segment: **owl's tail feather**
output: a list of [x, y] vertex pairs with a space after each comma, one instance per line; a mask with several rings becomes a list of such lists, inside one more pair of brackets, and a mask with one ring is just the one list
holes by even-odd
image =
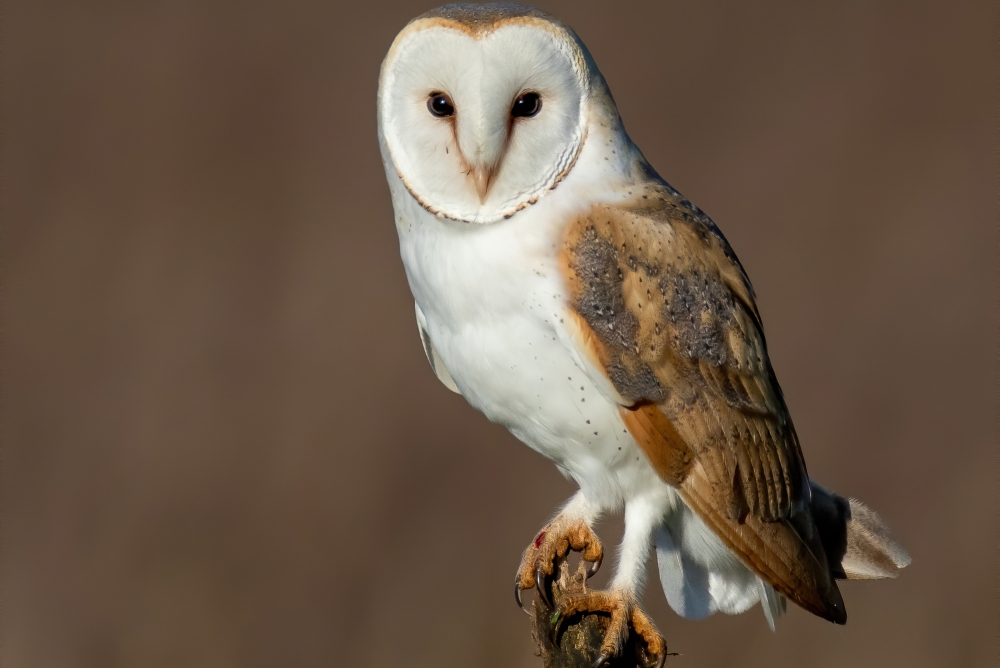
[[845, 499], [811, 481], [810, 509], [830, 564], [832, 575], [838, 579], [881, 579], [898, 577], [899, 571], [911, 562], [909, 555], [892, 537], [890, 531], [879, 515], [857, 499]]
[[[769, 625], [773, 631], [777, 619], [786, 609], [786, 599], [767, 582], [747, 567], [691, 509], [682, 503], [662, 521], [654, 534], [660, 580], [669, 604], [681, 616], [690, 619], [701, 619], [718, 611], [738, 615], [760, 602]], [[832, 576], [837, 579], [877, 579], [897, 577], [900, 570], [910, 563], [910, 556], [891, 536], [888, 528], [876, 513], [856, 499], [845, 499], [811, 481], [808, 513], [812, 521], [794, 517], [789, 521], [806, 541], [824, 552]]]

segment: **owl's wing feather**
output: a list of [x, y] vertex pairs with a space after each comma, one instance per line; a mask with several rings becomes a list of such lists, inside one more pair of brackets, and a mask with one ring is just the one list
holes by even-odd
[[621, 409], [626, 427], [637, 440], [662, 479], [678, 488], [686, 502], [749, 566], [782, 593], [814, 613], [842, 622], [843, 605], [808, 509], [808, 477], [796, 434], [770, 363], [752, 289], [740, 263], [712, 221], [663, 182], [651, 181], [624, 204], [598, 206], [568, 226], [560, 259], [571, 297], [566, 327], [581, 356], [604, 377]]

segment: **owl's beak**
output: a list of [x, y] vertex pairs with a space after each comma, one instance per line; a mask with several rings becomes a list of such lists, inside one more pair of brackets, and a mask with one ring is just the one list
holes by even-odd
[[473, 168], [473, 178], [476, 190], [479, 197], [480, 203], [485, 203], [492, 178], [494, 170], [493, 166], [482, 166]]
[[464, 160], [464, 166], [478, 196], [481, 205], [486, 203], [493, 181], [499, 174], [510, 136], [508, 101], [499, 102], [489, 95], [471, 95], [464, 99], [463, 113], [457, 117], [456, 136], [459, 150]]

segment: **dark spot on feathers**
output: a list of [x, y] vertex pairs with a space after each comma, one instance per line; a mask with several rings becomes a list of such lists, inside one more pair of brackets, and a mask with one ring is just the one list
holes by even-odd
[[735, 306], [730, 291], [717, 277], [707, 275], [695, 269], [687, 273], [666, 276], [661, 279], [660, 286], [665, 295], [665, 317], [667, 326], [673, 329], [674, 341], [679, 352], [686, 357], [704, 359], [719, 367], [727, 361], [728, 348], [725, 338], [725, 329], [734, 317]]

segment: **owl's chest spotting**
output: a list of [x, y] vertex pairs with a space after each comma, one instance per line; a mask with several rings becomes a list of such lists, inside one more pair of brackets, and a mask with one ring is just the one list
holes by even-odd
[[541, 227], [431, 225], [401, 233], [401, 250], [413, 294], [425, 318], [428, 336], [463, 396], [492, 420], [506, 426], [525, 443], [549, 458], [575, 478], [595, 469], [608, 471], [635, 458], [633, 441], [626, 433], [614, 405], [601, 395], [581, 368], [559, 322], [566, 314], [566, 289], [555, 257], [558, 229], [547, 235]]

